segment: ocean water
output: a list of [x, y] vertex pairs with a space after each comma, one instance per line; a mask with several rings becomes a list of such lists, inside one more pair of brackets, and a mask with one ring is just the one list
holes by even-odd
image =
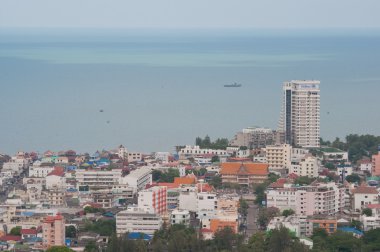
[[[2, 29], [0, 35], [0, 153], [13, 153], [18, 150], [35, 151], [75, 149], [80, 152], [92, 152], [98, 149], [108, 149], [123, 144], [132, 151], [173, 151], [174, 145], [193, 144], [196, 136], [226, 137], [231, 139], [235, 132], [245, 127], [255, 125], [276, 128], [280, 113], [283, 81], [295, 79], [317, 79], [321, 81], [321, 137], [331, 139], [351, 133], [380, 134], [380, 34], [379, 30], [314, 31], [212, 30], [206, 31], [186, 30], [182, 31], [134, 30], [6, 30]], [[242, 83], [242, 88], [224, 88], [223, 84]]]

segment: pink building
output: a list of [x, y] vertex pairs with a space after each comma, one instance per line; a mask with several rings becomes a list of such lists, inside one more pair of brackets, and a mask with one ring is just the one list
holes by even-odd
[[42, 227], [43, 231], [43, 247], [48, 248], [52, 246], [61, 246], [65, 245], [65, 223], [64, 218], [62, 215], [58, 214], [55, 216], [48, 216], [44, 218]]
[[372, 156], [372, 175], [375, 176], [380, 176], [380, 147], [379, 145], [379, 150], [377, 154]]

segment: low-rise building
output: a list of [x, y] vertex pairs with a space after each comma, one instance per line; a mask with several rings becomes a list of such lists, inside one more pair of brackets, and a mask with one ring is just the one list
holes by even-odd
[[104, 170], [92, 170], [78, 169], [75, 174], [77, 183], [77, 189], [80, 191], [88, 191], [104, 189], [112, 189], [114, 185], [120, 184], [122, 174], [122, 169]]
[[286, 227], [298, 237], [307, 237], [311, 235], [312, 235], [313, 229], [312, 223], [310, 222], [306, 216], [300, 215], [292, 215], [287, 217], [283, 216], [274, 217], [269, 223], [267, 227], [267, 230], [279, 229], [282, 226]]
[[170, 215], [170, 221], [171, 225], [178, 224], [182, 224], [186, 226], [188, 226], [190, 225], [190, 221], [191, 217], [190, 212], [187, 210], [180, 210], [176, 209], [172, 211]]
[[136, 207], [129, 207], [128, 209], [117, 213], [116, 218], [116, 231], [118, 235], [122, 235], [128, 232], [138, 232], [150, 235], [153, 235], [155, 231], [159, 230], [162, 225], [162, 218], [158, 214], [151, 212], [147, 212], [143, 210]]
[[147, 185], [152, 183], [152, 168], [148, 167], [142, 167], [132, 171], [126, 176], [121, 179], [121, 184], [126, 184], [133, 188], [137, 191], [144, 189]]
[[378, 192], [375, 187], [365, 186], [367, 185], [362, 185], [352, 190], [353, 196], [353, 207], [354, 211], [361, 212], [361, 211], [366, 205], [379, 203], [378, 196]]
[[314, 177], [318, 177], [318, 175], [319, 167], [317, 158], [313, 156], [310, 153], [303, 158], [298, 161], [292, 161], [291, 164], [289, 171], [289, 174], [295, 174], [299, 176], [305, 176], [313, 178]]
[[267, 178], [269, 173], [268, 168], [268, 164], [258, 163], [245, 163], [231, 162], [229, 163], [222, 163], [220, 172], [223, 183], [236, 183], [242, 185], [250, 185], [254, 184], [263, 183]]

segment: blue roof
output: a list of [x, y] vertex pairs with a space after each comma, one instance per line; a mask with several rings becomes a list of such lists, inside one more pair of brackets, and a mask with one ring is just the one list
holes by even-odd
[[111, 212], [107, 212], [103, 214], [103, 216], [108, 217], [114, 217], [114, 214]]
[[34, 215], [34, 212], [21, 212], [21, 215], [24, 216], [30, 217]]
[[365, 234], [361, 231], [353, 227], [342, 227], [337, 229], [344, 232], [349, 232], [353, 233], [357, 235], [361, 235]]
[[151, 240], [152, 238], [152, 237], [146, 234], [137, 232], [133, 232], [128, 234], [128, 239], [136, 239]]

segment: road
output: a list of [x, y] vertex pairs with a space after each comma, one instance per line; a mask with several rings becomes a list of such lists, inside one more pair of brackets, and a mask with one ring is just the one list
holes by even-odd
[[259, 212], [258, 210], [258, 206], [256, 205], [251, 201], [249, 201], [248, 204], [249, 205], [247, 217], [247, 223], [246, 236], [248, 239], [255, 233], [259, 230], [257, 221]]

